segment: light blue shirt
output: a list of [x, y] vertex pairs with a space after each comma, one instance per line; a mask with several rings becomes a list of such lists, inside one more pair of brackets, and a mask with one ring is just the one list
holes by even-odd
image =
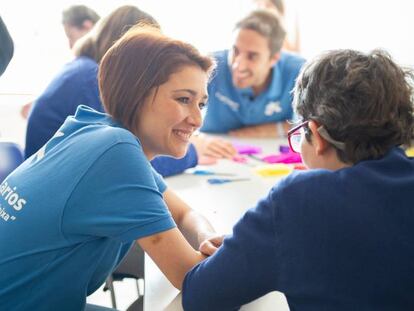
[[151, 167], [143, 152], [141, 145], [134, 135], [114, 122], [109, 116], [80, 105], [74, 117], [69, 117], [51, 140], [35, 154], [27, 160], [0, 185], [0, 234], [2, 241], [0, 245], [0, 310], [83, 310], [87, 296], [96, 290], [122, 258], [134, 240], [173, 228], [175, 224], [163, 200], [162, 193], [167, 189], [162, 179]]
[[228, 50], [215, 53], [215, 57], [217, 61], [217, 68], [208, 87], [209, 96], [207, 110], [201, 131], [216, 133], [225, 133], [231, 130], [238, 129], [243, 127], [272, 122], [277, 122], [293, 118], [292, 97], [291, 93], [297, 77], [304, 62], [304, 59], [296, 55], [290, 53], [282, 52], [280, 60], [275, 64], [272, 70], [272, 79], [267, 89], [255, 98], [252, 88], [238, 89], [233, 84], [231, 71], [228, 62]]

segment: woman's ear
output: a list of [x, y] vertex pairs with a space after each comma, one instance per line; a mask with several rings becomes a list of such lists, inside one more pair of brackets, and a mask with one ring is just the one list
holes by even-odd
[[311, 119], [308, 124], [309, 129], [312, 133], [312, 143], [314, 146], [317, 155], [320, 155], [324, 153], [329, 146], [330, 145], [319, 133], [317, 129], [321, 126], [316, 122], [312, 120]]

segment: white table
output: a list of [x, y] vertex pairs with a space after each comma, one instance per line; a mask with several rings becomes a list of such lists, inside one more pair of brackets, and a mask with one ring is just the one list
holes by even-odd
[[[173, 190], [193, 208], [205, 216], [213, 225], [217, 232], [224, 233], [230, 233], [233, 226], [246, 210], [255, 206], [259, 199], [265, 196], [273, 185], [278, 181], [279, 177], [260, 177], [253, 172], [253, 167], [248, 165], [221, 159], [217, 165], [200, 168], [218, 172], [235, 173], [239, 177], [247, 177], [251, 180], [217, 185], [211, 185], [206, 182], [207, 179], [216, 176], [197, 176], [188, 173], [172, 177], [166, 179], [169, 188]], [[145, 285], [144, 306], [146, 311], [182, 311], [181, 302], [181, 293], [173, 287], [151, 259], [146, 255], [145, 262]], [[284, 294], [273, 292], [247, 305], [243, 306], [241, 310], [247, 311], [252, 310], [289, 310]], [[283, 142], [272, 139], [262, 139], [260, 140], [238, 140], [238, 141], [262, 147], [265, 154], [278, 152], [278, 145]], [[250, 160], [249, 164], [261, 165], [258, 161]]]

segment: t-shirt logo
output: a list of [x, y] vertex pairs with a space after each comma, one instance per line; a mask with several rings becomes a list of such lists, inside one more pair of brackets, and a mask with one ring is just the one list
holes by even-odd
[[239, 109], [239, 104], [236, 102], [232, 100], [226, 96], [220, 93], [221, 92], [216, 92], [215, 95], [220, 101], [222, 103], [228, 106], [234, 111], [238, 111]]
[[271, 102], [266, 105], [264, 113], [267, 116], [271, 116], [276, 113], [280, 113], [282, 110], [281, 106], [279, 101], [273, 101], [275, 102]]

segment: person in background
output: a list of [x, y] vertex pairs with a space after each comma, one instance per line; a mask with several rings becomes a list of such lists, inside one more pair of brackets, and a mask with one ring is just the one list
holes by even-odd
[[414, 215], [412, 199], [414, 184], [414, 159], [407, 157], [400, 146], [409, 145], [414, 137], [413, 84], [413, 73], [411, 69], [404, 70], [394, 63], [386, 52], [377, 50], [367, 54], [351, 50], [336, 50], [323, 54], [307, 64], [299, 76], [294, 92], [294, 105], [301, 122], [289, 132], [289, 140], [293, 151], [300, 152], [305, 163], [311, 170], [293, 173], [279, 182], [257, 206], [246, 213], [233, 229], [233, 235], [227, 238], [216, 253], [191, 270], [186, 276], [183, 287], [183, 306], [186, 311], [213, 310], [217, 311], [232, 310], [272, 291], [284, 292], [291, 310], [414, 310]]
[[304, 61], [302, 57], [281, 50], [285, 35], [285, 31], [278, 16], [269, 10], [255, 10], [236, 24], [234, 33], [235, 37], [232, 49], [218, 52], [214, 54], [218, 64], [216, 72], [208, 88], [210, 94], [207, 111], [201, 131], [209, 133], [227, 133], [234, 136], [243, 137], [284, 137], [289, 127], [287, 120], [291, 119], [293, 115], [291, 92], [296, 78]]
[[[90, 31], [100, 18], [100, 17], [95, 11], [88, 7], [84, 5], [74, 5], [69, 7], [62, 12], [62, 23], [69, 45], [70, 49], [72, 49], [77, 40], [84, 36], [84, 35]], [[22, 106], [20, 113], [23, 118], [26, 119], [28, 118], [33, 102], [32, 101]]]
[[[99, 94], [97, 79], [98, 64], [106, 52], [116, 40], [132, 26], [140, 22], [145, 22], [159, 27], [157, 21], [149, 14], [133, 6], [122, 6], [103, 19], [96, 25], [96, 29], [85, 36], [78, 42], [74, 49], [75, 59], [64, 66], [47, 87], [43, 93], [35, 100], [28, 120], [26, 136], [25, 158], [28, 158], [39, 150], [55, 133], [64, 122], [67, 117], [74, 114], [78, 106], [82, 104], [93, 108], [99, 111], [104, 111]], [[188, 168], [198, 164], [198, 154], [193, 144], [189, 148], [183, 159], [176, 159], [168, 157], [155, 158], [153, 163], [158, 172], [164, 176], [169, 176], [179, 173]]]
[[0, 76], [4, 73], [9, 63], [13, 56], [14, 52], [14, 46], [13, 41], [9, 33], [7, 28], [2, 19], [0, 15]]
[[100, 18], [100, 17], [95, 11], [88, 7], [84, 5], [75, 5], [65, 9], [62, 13], [62, 22], [64, 30], [69, 42], [69, 47], [72, 49], [77, 40], [84, 36], [84, 35], [90, 31]]
[[286, 10], [285, 1], [281, 0], [254, 0], [254, 1], [258, 8], [263, 8], [273, 10], [277, 14], [284, 20], [285, 28], [288, 28], [287, 34], [285, 39], [283, 43], [283, 49], [288, 51], [295, 52], [299, 53], [301, 49], [300, 42], [300, 34], [298, 20], [296, 15], [292, 29], [289, 29], [288, 25], [286, 18]]
[[0, 310], [90, 310], [85, 297], [97, 290], [132, 245], [137, 242], [150, 256], [175, 287], [180, 289], [186, 272], [206, 256], [215, 252], [221, 241], [207, 221], [192, 210], [166, 186], [162, 178], [151, 167], [149, 161], [159, 154], [166, 154], [175, 157], [183, 157], [187, 151], [190, 137], [202, 124], [201, 110], [207, 99], [207, 82], [213, 66], [213, 59], [200, 54], [192, 45], [162, 35], [157, 28], [139, 25], [126, 32], [103, 56], [99, 68], [99, 90], [106, 113], [99, 112], [87, 106], [79, 106], [74, 116], [68, 118], [51, 140], [7, 177], [0, 187], [0, 203], [2, 210], [0, 221], [0, 234], [3, 240], [14, 243], [0, 243]]

